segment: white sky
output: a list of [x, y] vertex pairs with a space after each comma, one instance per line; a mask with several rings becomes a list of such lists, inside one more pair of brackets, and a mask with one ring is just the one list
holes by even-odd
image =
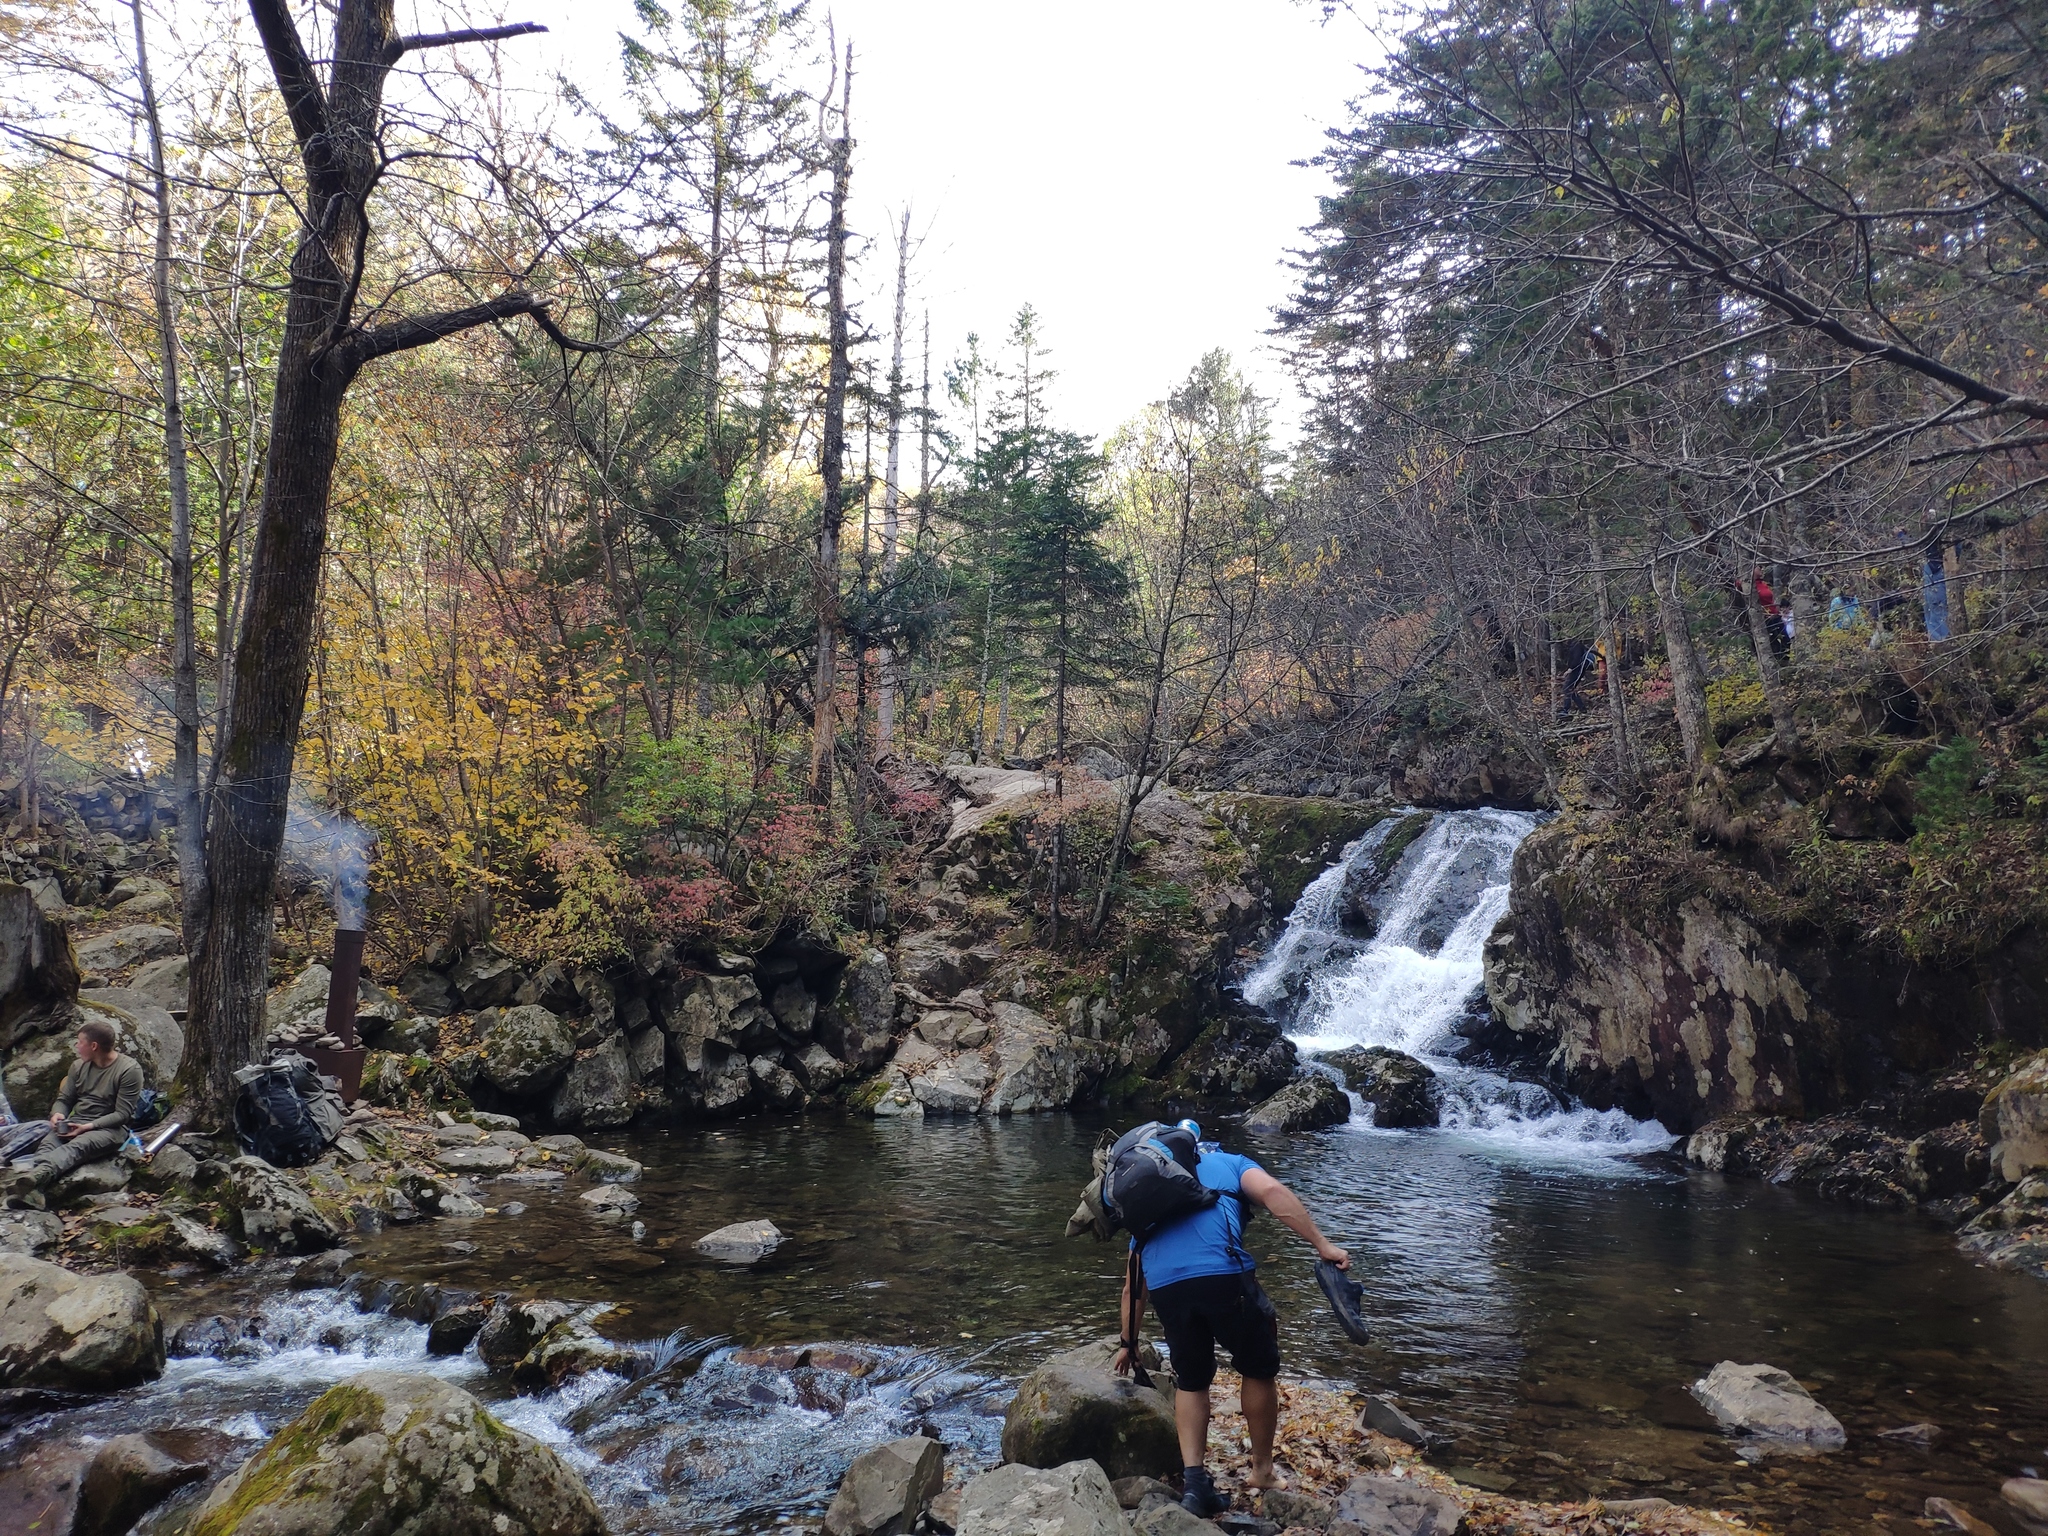
[[[1344, 13], [1324, 24], [1320, 6], [1289, 0], [838, 0], [830, 7], [841, 37], [854, 43], [855, 224], [872, 242], [860, 271], [877, 367], [885, 367], [893, 262], [891, 217], [909, 201], [914, 230], [929, 233], [913, 273], [912, 314], [928, 303], [932, 316], [934, 389], [970, 329], [997, 344], [1022, 302], [1037, 307], [1059, 376], [1052, 397], [1064, 425], [1101, 437], [1167, 391], [1208, 348], [1225, 347], [1293, 422], [1292, 389], [1264, 334], [1291, 284], [1286, 254], [1313, 217], [1324, 175], [1289, 163], [1312, 154], [1362, 83], [1356, 70], [1371, 46], [1366, 30]], [[616, 77], [617, 33], [631, 24], [629, 0], [496, 0], [508, 19], [541, 21], [551, 33], [506, 45], [507, 65], [568, 74], [596, 96]], [[918, 320], [912, 319], [907, 371], [916, 379]]]

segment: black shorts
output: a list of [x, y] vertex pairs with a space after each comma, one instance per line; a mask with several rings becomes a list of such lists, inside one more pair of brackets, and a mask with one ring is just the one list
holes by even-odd
[[1214, 1378], [1218, 1345], [1229, 1351], [1233, 1368], [1244, 1377], [1266, 1381], [1276, 1377], [1280, 1362], [1277, 1312], [1252, 1272], [1197, 1277], [1174, 1282], [1150, 1291], [1151, 1301], [1160, 1322], [1178, 1386], [1184, 1391], [1206, 1391]]

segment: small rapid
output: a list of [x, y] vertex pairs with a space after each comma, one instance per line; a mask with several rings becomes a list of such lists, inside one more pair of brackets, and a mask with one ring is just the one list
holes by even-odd
[[1466, 1058], [1485, 1015], [1482, 999], [1484, 943], [1507, 909], [1514, 849], [1541, 821], [1536, 813], [1483, 809], [1438, 814], [1415, 836], [1421, 813], [1389, 817], [1370, 830], [1304, 890], [1277, 942], [1242, 984], [1246, 1000], [1288, 1018], [1290, 1036], [1304, 1052], [1328, 1052], [1351, 1046], [1387, 1047], [1420, 1059], [1436, 1073], [1442, 1093], [1440, 1130], [1523, 1155], [1609, 1158], [1662, 1150], [1676, 1139], [1656, 1123], [1572, 1103], [1541, 1084], [1513, 1078]]
[[[150, 1430], [195, 1436], [208, 1457], [233, 1465], [262, 1444], [324, 1390], [372, 1369], [434, 1376], [482, 1397], [500, 1420], [550, 1446], [579, 1472], [603, 1506], [647, 1536], [736, 1528], [759, 1529], [820, 1516], [850, 1461], [868, 1446], [909, 1433], [932, 1433], [970, 1466], [997, 1461], [1003, 1381], [955, 1353], [867, 1343], [741, 1348], [725, 1337], [698, 1338], [681, 1331], [628, 1350], [638, 1360], [631, 1377], [598, 1370], [537, 1394], [514, 1395], [487, 1371], [473, 1344], [459, 1355], [430, 1354], [426, 1324], [376, 1308], [393, 1286], [269, 1293], [232, 1317], [203, 1318], [183, 1329], [161, 1378], [129, 1392], [20, 1419], [0, 1431], [0, 1461], [46, 1434], [89, 1439]], [[180, 1528], [198, 1491], [157, 1510], [141, 1528], [142, 1536]]]

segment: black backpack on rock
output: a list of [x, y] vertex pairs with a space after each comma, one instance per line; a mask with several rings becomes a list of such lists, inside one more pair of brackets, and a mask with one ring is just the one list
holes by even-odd
[[345, 1112], [335, 1079], [321, 1077], [310, 1061], [291, 1052], [269, 1062], [240, 1069], [235, 1074], [240, 1085], [233, 1111], [235, 1138], [244, 1152], [283, 1169], [311, 1164], [341, 1131]]

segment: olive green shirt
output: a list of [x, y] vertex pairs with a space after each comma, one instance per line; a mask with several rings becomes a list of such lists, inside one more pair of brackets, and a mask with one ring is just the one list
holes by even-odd
[[117, 1052], [101, 1067], [81, 1058], [74, 1061], [59, 1089], [52, 1111], [62, 1113], [69, 1122], [93, 1129], [124, 1128], [135, 1113], [144, 1085], [144, 1076], [138, 1061]]

